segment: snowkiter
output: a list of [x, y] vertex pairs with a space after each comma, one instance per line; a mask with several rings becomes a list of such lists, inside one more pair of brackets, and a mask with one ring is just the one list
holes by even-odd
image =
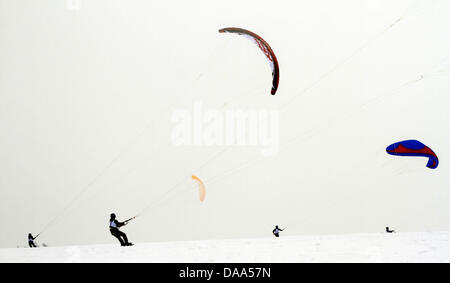
[[34, 244], [34, 240], [38, 237], [37, 236], [35, 237], [34, 238], [30, 232], [28, 235], [28, 243], [30, 248], [34, 248], [37, 247], [35, 243]]
[[387, 233], [391, 233], [396, 232], [394, 230], [390, 230], [389, 227], [386, 227], [386, 231]]
[[275, 229], [273, 230], [273, 234], [277, 237], [279, 237], [279, 232], [284, 230], [282, 229], [281, 229], [276, 225]]
[[127, 224], [127, 221], [121, 222], [119, 222], [116, 218], [116, 216], [113, 212], [110, 216], [109, 226], [111, 234], [118, 239], [122, 247], [123, 246], [131, 246], [132, 244], [133, 243], [129, 243], [126, 234], [119, 230], [119, 228]]

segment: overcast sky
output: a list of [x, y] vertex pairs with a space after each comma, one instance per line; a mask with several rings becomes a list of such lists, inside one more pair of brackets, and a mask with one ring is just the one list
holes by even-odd
[[[117, 243], [108, 230], [109, 213], [115, 212], [121, 220], [143, 213], [124, 230], [134, 242], [204, 239], [268, 237], [276, 224], [286, 228], [285, 235], [383, 232], [385, 225], [401, 231], [425, 231], [450, 230], [450, 167], [446, 157], [450, 155], [450, 95], [450, 2], [446, 0], [232, 1], [58, 0], [0, 0], [0, 224], [0, 247], [25, 246], [27, 233], [43, 233], [38, 242], [54, 245]], [[276, 156], [262, 157], [258, 146], [177, 146], [172, 143], [173, 114], [178, 108], [191, 111], [195, 102], [201, 102], [205, 108], [223, 111], [231, 109], [276, 110], [280, 115], [280, 151]], [[263, 36], [276, 53], [280, 66], [280, 83], [276, 96], [270, 95], [271, 77], [269, 65], [258, 48], [243, 37], [218, 33], [218, 29], [230, 26], [246, 28]], [[392, 157], [384, 152], [387, 145], [406, 139], [418, 139], [432, 148], [441, 159], [437, 170], [426, 169], [426, 158]], [[199, 201], [196, 189], [189, 179], [193, 173], [206, 182], [207, 195], [204, 202]]]

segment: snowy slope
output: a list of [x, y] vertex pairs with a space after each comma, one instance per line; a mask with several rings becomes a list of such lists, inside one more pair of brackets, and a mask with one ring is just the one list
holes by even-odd
[[30, 249], [21, 248], [0, 250], [0, 262], [450, 262], [450, 232], [423, 232], [419, 233], [371, 234], [332, 235], [326, 236], [302, 236], [274, 238], [196, 241], [153, 243], [139, 243], [132, 247], [123, 248], [115, 245], [102, 245], [42, 248]]

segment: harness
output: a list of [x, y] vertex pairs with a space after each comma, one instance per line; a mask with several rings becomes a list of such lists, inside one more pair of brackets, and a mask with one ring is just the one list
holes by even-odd
[[110, 221], [109, 227], [112, 228], [118, 228], [114, 220], [112, 221]]

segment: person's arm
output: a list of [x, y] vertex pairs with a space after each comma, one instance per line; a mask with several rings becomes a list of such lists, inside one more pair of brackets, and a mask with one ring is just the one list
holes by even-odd
[[127, 224], [124, 222], [120, 222], [116, 220], [115, 221], [115, 222], [117, 226], [117, 227], [121, 227]]

